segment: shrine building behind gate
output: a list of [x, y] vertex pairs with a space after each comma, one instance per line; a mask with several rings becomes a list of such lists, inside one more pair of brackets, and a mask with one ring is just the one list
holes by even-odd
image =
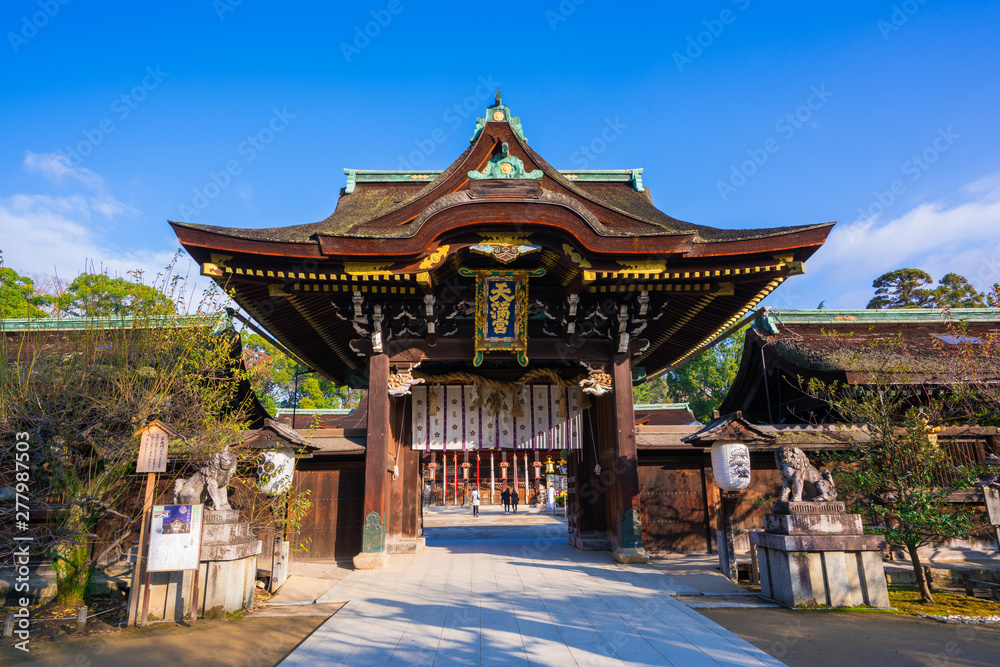
[[269, 229], [242, 229], [173, 222], [175, 233], [203, 271], [233, 293], [240, 307], [302, 364], [334, 382], [368, 389], [366, 405], [353, 426], [367, 437], [342, 449], [349, 463], [338, 469], [336, 484], [312, 495], [319, 511], [348, 512], [330, 504], [350, 487], [364, 521], [339, 525], [337, 555], [353, 555], [356, 567], [378, 567], [390, 553], [417, 549], [421, 532], [421, 461], [446, 457], [458, 466], [488, 452], [523, 467], [568, 449], [569, 539], [577, 548], [607, 548], [622, 562], [644, 562], [632, 386], [678, 365], [734, 326], [820, 247], [833, 223], [754, 230], [718, 229], [676, 220], [654, 207], [640, 169], [559, 172], [530, 147], [520, 121], [496, 94], [496, 101], [478, 121], [469, 147], [443, 173], [349, 170], [335, 212], [321, 222]]

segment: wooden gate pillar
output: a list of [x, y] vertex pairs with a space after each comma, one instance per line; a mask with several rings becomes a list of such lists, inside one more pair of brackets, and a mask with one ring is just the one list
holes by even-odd
[[386, 541], [387, 498], [389, 487], [389, 438], [390, 411], [388, 390], [389, 360], [385, 353], [371, 356], [369, 363], [368, 409], [368, 427], [365, 464], [364, 520], [362, 530], [362, 550], [353, 560], [355, 569], [378, 569], [387, 562]]
[[568, 489], [566, 508], [566, 513], [569, 530], [569, 543], [580, 551], [590, 551], [595, 550], [606, 551], [611, 549], [606, 518], [606, 498], [607, 486], [594, 471], [599, 459], [596, 449], [596, 436], [591, 427], [594, 418], [585, 420], [581, 436], [584, 444], [581, 449], [570, 453], [568, 464]]
[[634, 416], [634, 403], [630, 357], [628, 353], [616, 353], [613, 360], [613, 392], [615, 408], [615, 432], [613, 468], [616, 476], [617, 506], [618, 510], [614, 556], [621, 563], [649, 563], [649, 556], [643, 548], [639, 501], [639, 486]]

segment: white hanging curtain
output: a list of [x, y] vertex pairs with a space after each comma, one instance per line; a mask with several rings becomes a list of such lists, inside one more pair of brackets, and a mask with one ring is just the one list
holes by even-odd
[[[431, 451], [448, 451], [506, 449], [544, 450], [581, 449], [581, 392], [579, 388], [548, 385], [525, 385], [518, 396], [506, 391], [501, 399], [506, 408], [496, 415], [489, 403], [482, 407], [475, 407], [479, 390], [476, 385], [431, 385], [412, 387], [412, 449]], [[483, 391], [491, 392], [495, 390], [484, 387]], [[519, 409], [513, 410], [515, 400]]]

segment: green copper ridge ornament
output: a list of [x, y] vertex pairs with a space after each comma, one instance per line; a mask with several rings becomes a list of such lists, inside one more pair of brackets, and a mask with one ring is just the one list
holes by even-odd
[[512, 116], [509, 107], [502, 104], [501, 95], [498, 89], [495, 99], [495, 104], [487, 108], [486, 113], [486, 117], [477, 117], [476, 121], [477, 123], [473, 136], [470, 140], [470, 143], [474, 143], [484, 128], [487, 122], [507, 122], [513, 131], [523, 143], [527, 143], [526, 137], [524, 136], [521, 123], [519, 116]]
[[537, 180], [542, 178], [543, 174], [542, 170], [538, 169], [526, 173], [522, 159], [509, 155], [509, 143], [504, 142], [501, 149], [501, 153], [489, 160], [485, 173], [470, 169], [467, 176], [471, 179], [530, 179]]

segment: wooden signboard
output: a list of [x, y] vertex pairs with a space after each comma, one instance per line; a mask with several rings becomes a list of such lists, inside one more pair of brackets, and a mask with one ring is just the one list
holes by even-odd
[[[140, 437], [140, 445], [137, 460], [137, 474], [146, 474], [146, 486], [143, 507], [143, 517], [141, 523], [139, 549], [129, 594], [127, 625], [131, 627], [138, 617], [140, 583], [145, 579], [147, 583], [146, 589], [148, 594], [149, 571], [146, 567], [148, 525], [150, 520], [149, 511], [154, 500], [157, 473], [166, 471], [169, 437], [184, 438], [160, 420], [152, 420], [132, 435]], [[148, 596], [145, 603], [148, 607]]]
[[458, 271], [462, 276], [477, 277], [474, 349], [473, 365], [478, 367], [482, 364], [485, 351], [514, 351], [521, 366], [528, 366], [527, 349], [528, 332], [527, 328], [529, 304], [528, 293], [528, 278], [544, 276], [546, 269], [537, 269], [532, 271], [482, 270], [477, 271], [463, 268]]
[[159, 473], [166, 472], [168, 443], [170, 434], [166, 428], [162, 427], [159, 423], [154, 421], [142, 430], [136, 472], [141, 473]]

